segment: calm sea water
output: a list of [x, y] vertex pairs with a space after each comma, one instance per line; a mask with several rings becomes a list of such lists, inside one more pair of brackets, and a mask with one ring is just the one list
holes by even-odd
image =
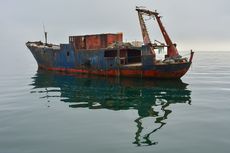
[[[58, 73], [52, 73], [41, 71], [37, 72], [37, 66], [32, 56], [14, 57], [14, 60], [6, 57], [1, 57], [3, 70], [0, 73], [0, 153], [7, 153], [88, 153], [92, 152], [109, 153], [118, 153], [122, 152], [127, 153], [159, 152], [166, 153], [172, 152], [183, 153], [225, 153], [230, 151], [230, 52], [196, 52], [194, 59], [194, 63], [188, 73], [183, 77], [181, 81], [169, 81], [109, 78], [99, 77], [88, 77], [84, 75], [66, 75]], [[29, 52], [28, 50], [24, 50], [21, 52]]]

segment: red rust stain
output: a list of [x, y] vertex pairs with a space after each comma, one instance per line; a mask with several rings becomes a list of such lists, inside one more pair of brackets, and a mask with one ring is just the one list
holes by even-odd
[[146, 71], [138, 70], [105, 70], [107, 71], [99, 70], [90, 70], [82, 69], [58, 68], [48, 67], [48, 68], [45, 66], [39, 65], [39, 68], [44, 69], [51, 71], [57, 71], [69, 73], [77, 73], [92, 74], [106, 76], [118, 76], [135, 77], [152, 78], [180, 78], [186, 73], [188, 69], [183, 69], [178, 71], [172, 72], [161, 72], [153, 70], [144, 70]]

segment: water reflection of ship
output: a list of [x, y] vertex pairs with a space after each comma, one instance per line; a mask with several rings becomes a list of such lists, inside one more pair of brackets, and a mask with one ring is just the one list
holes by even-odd
[[[59, 93], [58, 97], [61, 97], [61, 101], [68, 103], [70, 108], [106, 109], [119, 111], [120, 110], [127, 110], [132, 109], [137, 110], [139, 117], [135, 121], [137, 125], [137, 131], [135, 134], [135, 140], [133, 143], [138, 146], [149, 145], [154, 145], [158, 143], [152, 139], [151, 135], [163, 127], [166, 123], [168, 116], [172, 111], [168, 107], [170, 104], [183, 103], [191, 104], [191, 96], [190, 98], [191, 91], [187, 89], [187, 85], [180, 80], [144, 80], [128, 78], [113, 78], [95, 77], [83, 75], [64, 75], [56, 73], [44, 72], [40, 71], [33, 78], [33, 82], [31, 85], [34, 87], [31, 91], [46, 95], [41, 98], [47, 98], [55, 96], [53, 93], [57, 92]], [[152, 118], [154, 124], [158, 126], [147, 132], [143, 131], [146, 129], [143, 126], [144, 119], [150, 117]]]

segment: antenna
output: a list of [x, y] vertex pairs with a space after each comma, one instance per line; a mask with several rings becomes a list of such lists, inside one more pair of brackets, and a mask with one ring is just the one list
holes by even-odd
[[45, 38], [45, 44], [47, 44], [47, 32], [45, 30], [45, 26], [43, 22], [43, 30]]

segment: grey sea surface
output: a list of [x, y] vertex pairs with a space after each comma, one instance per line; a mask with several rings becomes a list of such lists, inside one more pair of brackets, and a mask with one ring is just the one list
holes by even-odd
[[166, 153], [172, 152], [181, 153], [225, 153], [230, 151], [230, 52], [211, 52], [207, 51], [195, 53], [193, 65], [187, 74], [180, 81], [152, 80], [150, 79], [110, 78], [82, 75], [71, 75], [42, 71], [37, 71], [37, 66], [32, 56], [22, 55], [30, 50], [25, 49], [13, 57], [5, 56], [0, 57], [2, 69], [0, 73], [0, 153], [88, 153], [93, 152], [108, 153], [151, 153], [149, 152]]

